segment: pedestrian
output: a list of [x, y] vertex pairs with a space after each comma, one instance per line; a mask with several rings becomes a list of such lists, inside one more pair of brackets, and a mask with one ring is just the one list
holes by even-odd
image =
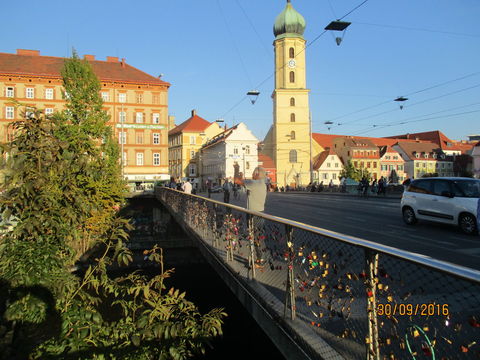
[[185, 180], [183, 184], [182, 183], [182, 188], [183, 192], [187, 194], [191, 194], [192, 192], [192, 186], [190, 182], [191, 181]]
[[377, 179], [374, 179], [371, 185], [371, 191], [372, 193], [376, 193], [377, 189]]
[[207, 186], [208, 198], [211, 198], [211, 195], [212, 185], [210, 180], [207, 180]]
[[[256, 168], [253, 173], [252, 180], [246, 180], [244, 184], [247, 191], [247, 209], [254, 211], [263, 212], [264, 210], [266, 197], [267, 193], [265, 183], [265, 170], [262, 168]], [[254, 222], [255, 226], [255, 237], [254, 241], [256, 256], [255, 266], [258, 268], [262, 268], [264, 264], [263, 253], [262, 255], [260, 238], [264, 233], [264, 218], [260, 217], [256, 217]]]
[[333, 190], [333, 179], [331, 179], [328, 186], [329, 187], [329, 191], [332, 192]]
[[386, 181], [384, 177], [382, 176], [379, 181], [378, 184], [378, 190], [377, 195], [383, 194], [383, 196], [386, 196]]
[[226, 177], [224, 184], [223, 183], [224, 201], [225, 203], [229, 203], [230, 195], [231, 189], [232, 191], [232, 186], [228, 179]]

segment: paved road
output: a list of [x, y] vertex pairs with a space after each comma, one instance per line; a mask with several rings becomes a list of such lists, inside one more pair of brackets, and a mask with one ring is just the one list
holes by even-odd
[[[379, 198], [360, 199], [356, 197], [326, 194], [268, 193], [265, 213], [290, 219], [337, 232], [362, 238], [394, 247], [480, 270], [480, 236], [469, 236], [462, 234], [458, 228], [441, 224], [421, 222], [414, 226], [408, 226], [403, 223], [399, 209], [400, 199], [387, 199]], [[245, 196], [241, 196], [239, 200], [232, 201], [235, 205], [245, 206]], [[223, 201], [223, 194], [213, 194], [214, 199]]]

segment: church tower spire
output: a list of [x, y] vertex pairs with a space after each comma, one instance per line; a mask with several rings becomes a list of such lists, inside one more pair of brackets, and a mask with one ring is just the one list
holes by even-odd
[[311, 159], [310, 138], [311, 134], [309, 114], [309, 91], [306, 87], [306, 75], [305, 46], [306, 42], [303, 35], [306, 26], [306, 22], [302, 15], [295, 10], [289, 0], [287, 0], [285, 8], [277, 17], [274, 24], [275, 78], [275, 88], [272, 95], [274, 116], [272, 129], [267, 136], [271, 152], [276, 165], [278, 186], [293, 185], [297, 186], [309, 184], [310, 180], [310, 169]]

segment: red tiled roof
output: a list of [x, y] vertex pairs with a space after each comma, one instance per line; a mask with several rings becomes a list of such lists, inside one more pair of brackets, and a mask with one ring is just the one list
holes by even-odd
[[211, 123], [197, 115], [193, 115], [193, 116], [171, 130], [169, 131], [169, 135], [175, 134], [181, 132], [200, 132], [204, 131], [207, 127], [211, 125]]
[[[60, 77], [61, 71], [64, 64], [65, 58], [57, 57], [34, 55], [20, 55], [16, 54], [0, 53], [0, 74], [13, 75], [27, 75], [47, 77]], [[170, 86], [168, 82], [163, 81], [140, 70], [121, 61], [117, 61], [115, 57], [110, 61], [88, 60], [98, 78], [102, 81], [118, 81], [130, 83], [143, 83]]]
[[[325, 148], [333, 148], [333, 139], [340, 137], [348, 137], [344, 135], [322, 134], [320, 133], [312, 133], [312, 138], [320, 145]], [[389, 138], [378, 138], [372, 137], [352, 136], [348, 136], [354, 139], [365, 139], [369, 140], [374, 143], [378, 147], [387, 145], [392, 146], [398, 142], [411, 141], [411, 140], [402, 139], [394, 138], [395, 139]]]
[[460, 151], [464, 153], [472, 149], [472, 144], [467, 144], [461, 143], [450, 139], [446, 136], [439, 130], [423, 132], [418, 133], [406, 134], [389, 137], [390, 138], [402, 139], [413, 140], [420, 139], [418, 140], [428, 141], [436, 144], [443, 150]]
[[[412, 160], [421, 160], [413, 154], [416, 152], [420, 154], [425, 153], [429, 154], [428, 160], [441, 160], [433, 158], [433, 153], [438, 153], [442, 151], [438, 144], [430, 142], [415, 142], [409, 141], [411, 142], [402, 142], [397, 145], [406, 153], [406, 155]], [[425, 157], [420, 159], [425, 161]]]

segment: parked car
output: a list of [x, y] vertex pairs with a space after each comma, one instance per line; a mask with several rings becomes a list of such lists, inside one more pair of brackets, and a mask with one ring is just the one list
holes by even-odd
[[211, 189], [211, 193], [218, 193], [223, 192], [223, 188], [220, 186], [213, 186]]
[[401, 203], [401, 209], [404, 222], [409, 225], [413, 225], [419, 220], [425, 220], [442, 223], [458, 225], [463, 232], [467, 234], [474, 234], [478, 232], [477, 219], [478, 203], [480, 196], [480, 180], [471, 178], [439, 177], [434, 178], [420, 178], [412, 181], [402, 196]]

